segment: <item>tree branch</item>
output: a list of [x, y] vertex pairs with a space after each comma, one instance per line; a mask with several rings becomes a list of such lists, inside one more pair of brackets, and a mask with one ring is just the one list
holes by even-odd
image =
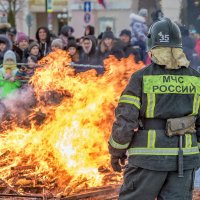
[[7, 14], [8, 12], [8, 7], [7, 9], [4, 5], [6, 4], [4, 3], [1, 1], [0, 0], [0, 5]]
[[21, 1], [23, 0], [19, 1], [21, 0], [18, 1], [19, 5], [18, 7], [15, 11], [16, 13], [20, 11], [24, 6], [25, 0]]

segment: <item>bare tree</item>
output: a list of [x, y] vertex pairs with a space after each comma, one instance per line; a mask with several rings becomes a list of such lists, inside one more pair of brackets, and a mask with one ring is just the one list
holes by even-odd
[[17, 13], [23, 8], [25, 0], [0, 0], [0, 6], [2, 10], [6, 13], [8, 18], [8, 22], [10, 23], [12, 27], [16, 27], [16, 23], [15, 18]]

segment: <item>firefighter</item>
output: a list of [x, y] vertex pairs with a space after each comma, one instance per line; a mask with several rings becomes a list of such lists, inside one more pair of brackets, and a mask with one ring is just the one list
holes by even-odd
[[148, 34], [148, 51], [153, 63], [133, 74], [128, 84], [120, 97], [118, 105], [115, 111], [116, 118], [112, 128], [112, 133], [109, 140], [109, 151], [111, 155], [111, 164], [114, 171], [121, 172], [125, 160], [128, 156], [128, 163], [125, 167], [124, 176], [124, 180], [119, 195], [119, 200], [156, 200], [188, 200], [192, 200], [192, 194], [195, 170], [199, 168], [200, 162], [200, 155], [199, 151], [200, 143], [200, 120], [199, 116], [200, 90], [200, 74], [190, 67], [182, 48], [181, 35], [180, 31], [177, 25], [167, 18], [163, 19], [154, 23], [150, 28]]

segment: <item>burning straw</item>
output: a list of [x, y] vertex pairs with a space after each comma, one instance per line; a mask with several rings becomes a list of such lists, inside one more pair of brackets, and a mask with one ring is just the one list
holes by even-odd
[[[111, 131], [111, 127], [114, 120], [114, 110], [121, 92], [127, 83], [132, 73], [142, 67], [143, 63], [135, 64], [133, 57], [119, 61], [115, 57], [111, 57], [105, 61], [106, 74], [97, 76], [96, 71], [92, 70], [86, 72], [75, 74], [75, 70], [65, 63], [71, 63], [67, 53], [63, 51], [59, 51], [51, 53], [40, 61], [39, 65], [46, 65], [37, 69], [35, 75], [32, 77], [31, 82], [36, 100], [36, 104], [29, 109], [23, 117], [29, 122], [29, 126], [19, 126], [11, 120], [11, 126], [6, 127], [1, 135], [0, 156], [0, 179], [17, 189], [21, 188], [20, 192], [23, 193], [22, 187], [42, 187], [54, 193], [58, 193], [62, 191], [68, 195], [82, 190], [87, 188], [100, 186], [115, 183], [121, 179], [114, 174], [110, 167], [107, 146], [107, 142]], [[29, 95], [23, 97], [19, 97], [21, 104], [25, 103]], [[9, 105], [13, 102], [9, 100]]]

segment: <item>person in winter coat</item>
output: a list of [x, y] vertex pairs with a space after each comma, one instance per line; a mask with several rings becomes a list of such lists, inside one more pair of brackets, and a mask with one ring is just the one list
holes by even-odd
[[16, 40], [17, 31], [15, 27], [12, 27], [8, 29], [7, 34], [8, 38], [11, 40], [12, 44], [15, 44]]
[[102, 40], [100, 41], [98, 49], [98, 53], [102, 60], [106, 58], [110, 55], [111, 51], [111, 49], [112, 49], [114, 45], [115, 39], [114, 35], [112, 31], [105, 31], [102, 36]]
[[[87, 35], [89, 36], [85, 36], [83, 39], [82, 47], [83, 51], [80, 55], [80, 59], [79, 62], [80, 64], [91, 65], [100, 65], [102, 64], [97, 55], [96, 46], [96, 41], [94, 36]], [[94, 68], [90, 67], [76, 67], [76, 72], [81, 72], [86, 71]], [[95, 68], [98, 74], [102, 74], [104, 72], [103, 68]]]
[[84, 36], [91, 35], [95, 35], [95, 30], [94, 26], [88, 25], [85, 27], [85, 31]]
[[41, 57], [43, 57], [47, 55], [51, 50], [51, 42], [50, 33], [48, 29], [49, 28], [43, 27], [39, 27], [37, 30], [36, 34], [36, 38], [40, 48]]
[[20, 86], [20, 83], [17, 79], [16, 81], [16, 74], [18, 70], [17, 71], [16, 62], [16, 56], [14, 52], [10, 50], [9, 50], [4, 54], [3, 66], [0, 70], [0, 99], [3, 99], [7, 97], [17, 90]]
[[74, 31], [73, 27], [67, 25], [63, 25], [65, 26], [62, 26], [59, 37], [62, 41], [64, 46], [63, 48], [66, 49], [66, 48], [68, 44], [69, 37], [72, 37], [72, 35]]
[[63, 47], [63, 41], [59, 38], [57, 38], [53, 40], [51, 44], [51, 50], [53, 51], [57, 51], [55, 50], [59, 49], [63, 50], [64, 45]]
[[102, 39], [99, 44], [98, 51], [98, 55], [102, 62], [103, 62], [103, 60], [107, 58], [111, 55], [113, 55], [117, 58], [120, 59], [124, 57], [125, 55], [123, 50], [124, 46], [124, 44], [119, 40], [115, 39], [114, 35], [112, 31], [105, 31], [102, 36]]
[[144, 40], [144, 35], [142, 34], [138, 36], [138, 40], [133, 43], [133, 46], [139, 47], [140, 56], [141, 60], [145, 63], [147, 59], [147, 55], [146, 42]]
[[179, 27], [168, 18], [165, 18], [151, 25], [148, 35], [148, 50], [153, 63], [133, 74], [128, 84], [122, 93], [117, 107], [115, 111], [116, 120], [113, 124], [112, 131], [109, 141], [109, 151], [111, 155], [111, 164], [114, 171], [121, 172], [123, 165], [128, 155], [128, 163], [125, 168], [123, 184], [119, 194], [119, 200], [184, 200], [192, 200], [192, 194], [195, 170], [200, 167], [200, 153], [199, 149], [200, 141], [200, 111], [199, 98], [200, 87], [199, 83], [200, 79], [200, 74], [195, 70], [189, 66], [189, 62], [183, 52], [181, 35]]
[[28, 55], [30, 56], [34, 56], [38, 59], [36, 60], [40, 60], [41, 56], [39, 48], [39, 44], [37, 42], [33, 41], [34, 42], [31, 42], [28, 48]]
[[17, 71], [16, 76], [16, 80], [19, 80], [22, 86], [28, 85], [27, 84], [32, 76], [33, 76], [36, 68], [37, 61], [37, 57], [36, 57], [32, 55], [30, 55], [29, 57], [28, 55], [27, 62], [28, 65], [27, 66], [23, 66]]
[[155, 22], [161, 20], [164, 16], [163, 12], [159, 9], [157, 10], [152, 12], [151, 15], [152, 21]]
[[142, 60], [140, 58], [140, 54], [139, 50], [141, 49], [133, 47], [131, 43], [131, 31], [126, 29], [125, 29], [121, 31], [120, 35], [120, 39], [124, 44], [124, 50], [123, 48], [125, 55], [126, 58], [130, 56], [131, 55], [135, 56], [134, 57], [135, 62], [138, 63], [138, 61]]
[[75, 41], [70, 41], [68, 44], [67, 49], [66, 49], [69, 53], [70, 58], [71, 56], [71, 61], [74, 63], [78, 63], [79, 61], [79, 57], [80, 57], [78, 49], [78, 46]]
[[12, 44], [8, 37], [5, 35], [0, 35], [0, 65], [3, 63], [3, 59], [5, 52], [12, 49]]
[[29, 38], [25, 33], [21, 32], [17, 33], [17, 35], [16, 43], [17, 44], [13, 45], [13, 51], [16, 53], [17, 57], [17, 62], [22, 63], [20, 62], [25, 62], [28, 56], [28, 50], [29, 42]]
[[131, 41], [133, 44], [137, 41], [142, 38], [145, 43], [146, 41], [146, 37], [148, 29], [147, 25], [146, 24], [146, 18], [148, 17], [148, 13], [147, 9], [141, 9], [138, 14], [132, 13], [130, 16], [130, 18], [132, 21], [130, 25], [131, 27], [132, 36]]

